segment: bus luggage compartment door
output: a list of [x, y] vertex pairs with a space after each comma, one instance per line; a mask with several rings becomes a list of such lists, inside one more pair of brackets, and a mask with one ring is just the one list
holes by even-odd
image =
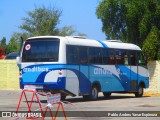
[[79, 65], [67, 65], [66, 76], [66, 90], [76, 95], [79, 95]]

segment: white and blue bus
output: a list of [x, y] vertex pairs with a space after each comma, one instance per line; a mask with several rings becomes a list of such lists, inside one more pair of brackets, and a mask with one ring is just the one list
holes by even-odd
[[79, 37], [71, 37], [49, 36], [39, 36], [28, 38], [23, 44], [22, 49], [20, 55], [17, 59], [19, 61], [20, 71], [20, 88], [24, 90], [24, 86], [31, 85], [35, 86], [38, 91], [42, 91], [46, 92], [50, 91], [52, 93], [61, 93], [63, 100], [67, 95], [76, 96], [83, 96], [84, 100], [85, 99], [97, 100], [99, 92], [103, 92], [103, 96], [107, 97], [111, 95], [111, 93], [127, 93], [134, 93], [137, 98], [143, 96], [143, 89], [149, 87], [149, 76], [148, 72], [146, 59], [139, 47], [133, 44], [123, 43], [117, 40], [102, 41], [96, 40], [92, 40]]

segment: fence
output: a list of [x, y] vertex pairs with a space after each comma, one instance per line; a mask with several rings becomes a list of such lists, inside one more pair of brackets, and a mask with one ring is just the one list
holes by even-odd
[[[18, 67], [15, 60], [0, 60], [0, 90], [15, 90], [19, 89], [19, 74]], [[159, 94], [160, 96], [160, 61], [151, 61], [153, 62], [149, 62], [148, 65], [150, 76], [151, 80], [150, 78], [150, 85], [149, 89], [147, 89], [145, 90], [145, 94]]]

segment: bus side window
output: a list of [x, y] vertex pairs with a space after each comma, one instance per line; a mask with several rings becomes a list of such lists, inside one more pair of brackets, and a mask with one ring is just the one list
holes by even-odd
[[136, 51], [134, 52], [130, 52], [130, 65], [132, 66], [136, 66], [137, 64], [136, 55]]
[[119, 65], [120, 65], [124, 64], [123, 57], [123, 50], [116, 50], [116, 57], [115, 55], [116, 59], [116, 63]]
[[144, 55], [140, 52], [138, 52], [138, 65], [141, 65], [146, 66], [147, 64], [147, 62], [145, 61], [147, 61]]
[[91, 47], [90, 47], [88, 51], [89, 55], [88, 53], [89, 57], [89, 62], [90, 64], [94, 64], [95, 62], [95, 48]]
[[109, 54], [108, 49], [102, 49], [103, 62], [103, 64], [109, 64]]
[[68, 45], [67, 46], [67, 63], [74, 64], [78, 64], [79, 62], [78, 49], [76, 46]]
[[123, 55], [123, 59], [124, 65], [128, 65], [129, 63], [128, 55], [126, 51], [124, 51]]
[[109, 64], [113, 65], [114, 63], [115, 65], [115, 56], [114, 58], [115, 54], [114, 50], [109, 50]]
[[98, 64], [102, 64], [102, 52], [101, 48], [95, 48], [95, 54], [96, 58], [95, 63]]
[[87, 64], [88, 62], [88, 47], [79, 47], [79, 58], [80, 64]]
[[102, 64], [102, 57], [101, 48], [97, 48], [91, 47], [89, 49], [89, 63], [92, 64]]

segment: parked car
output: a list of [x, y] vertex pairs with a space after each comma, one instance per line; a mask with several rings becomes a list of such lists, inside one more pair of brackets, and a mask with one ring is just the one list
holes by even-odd
[[11, 52], [13, 53], [9, 53], [5, 58], [6, 59], [16, 59], [17, 55], [18, 57], [18, 52]]

